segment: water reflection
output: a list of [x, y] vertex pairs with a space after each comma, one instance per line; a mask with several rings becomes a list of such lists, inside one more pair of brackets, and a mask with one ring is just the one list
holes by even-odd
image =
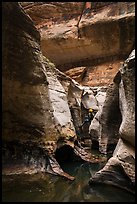
[[108, 186], [104, 185], [98, 185], [91, 188], [88, 184], [89, 179], [95, 172], [101, 168], [101, 165], [97, 164], [93, 164], [76, 162], [72, 163], [63, 164], [62, 166], [66, 171], [77, 178], [73, 181], [70, 181], [65, 178], [51, 175], [49, 174], [45, 174], [25, 175], [3, 176], [2, 189], [2, 200], [5, 202], [135, 202], [135, 199], [133, 195], [115, 187]]

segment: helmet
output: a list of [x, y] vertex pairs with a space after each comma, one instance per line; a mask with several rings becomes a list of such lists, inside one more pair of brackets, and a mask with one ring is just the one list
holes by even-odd
[[89, 112], [93, 112], [93, 109], [91, 108], [90, 107]]

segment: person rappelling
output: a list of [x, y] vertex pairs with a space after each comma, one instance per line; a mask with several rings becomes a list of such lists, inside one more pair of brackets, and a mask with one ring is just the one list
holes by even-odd
[[92, 108], [91, 107], [88, 111], [88, 113], [85, 117], [83, 122], [80, 127], [82, 128], [86, 123], [90, 125], [90, 124], [94, 117], [94, 112]]

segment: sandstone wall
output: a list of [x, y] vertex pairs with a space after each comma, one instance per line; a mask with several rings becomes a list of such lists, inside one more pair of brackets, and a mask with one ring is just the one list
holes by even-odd
[[[120, 80], [115, 79], [119, 85], [119, 106], [121, 113], [122, 117], [122, 121], [119, 128], [119, 140], [111, 158], [108, 161], [105, 166], [92, 177], [89, 182], [92, 186], [96, 183], [103, 183], [120, 187], [130, 192], [135, 193], [135, 51], [134, 49], [128, 58], [123, 64], [120, 70], [120, 76], [121, 76]], [[113, 121], [109, 121], [110, 123]]]
[[[28, 142], [44, 148], [48, 148], [47, 141], [57, 141], [59, 137], [69, 134], [73, 137], [75, 134], [75, 130], [71, 121], [71, 117], [69, 107], [65, 112], [64, 118], [66, 124], [62, 123], [59, 110], [62, 111], [62, 104], [64, 103], [68, 108], [67, 99], [63, 88], [61, 84], [57, 88], [52, 87], [52, 94], [49, 86], [51, 86], [51, 81], [56, 81], [58, 85], [60, 83], [54, 75], [52, 79], [54, 66], [50, 65], [50, 62], [46, 63], [45, 59], [42, 54], [40, 48], [40, 36], [31, 19], [27, 16], [22, 8], [16, 3], [8, 3], [3, 3], [2, 12], [3, 17], [2, 20], [2, 46], [3, 62], [2, 96], [3, 128], [3, 141], [13, 141], [23, 143]], [[58, 99], [56, 103], [55, 91], [60, 91], [62, 95], [58, 95]], [[47, 70], [49, 68], [51, 77], [47, 81]], [[56, 105], [59, 113], [54, 109]], [[55, 102], [53, 103], [53, 94]], [[51, 148], [55, 149], [55, 146]]]

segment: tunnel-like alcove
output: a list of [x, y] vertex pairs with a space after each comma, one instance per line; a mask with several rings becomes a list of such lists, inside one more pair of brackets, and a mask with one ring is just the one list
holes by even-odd
[[74, 149], [70, 146], [69, 145], [65, 145], [61, 147], [56, 149], [55, 154], [55, 158], [59, 164], [63, 171], [71, 175], [75, 172], [76, 168], [78, 168], [80, 164], [81, 165], [84, 161], [81, 159], [82, 158], [74, 153]]
[[65, 145], [61, 147], [57, 149], [56, 149], [55, 153], [55, 157], [58, 162], [60, 165], [64, 163], [69, 162], [77, 161], [81, 160], [80, 157], [79, 157], [74, 153], [74, 149], [70, 146], [69, 145]]

